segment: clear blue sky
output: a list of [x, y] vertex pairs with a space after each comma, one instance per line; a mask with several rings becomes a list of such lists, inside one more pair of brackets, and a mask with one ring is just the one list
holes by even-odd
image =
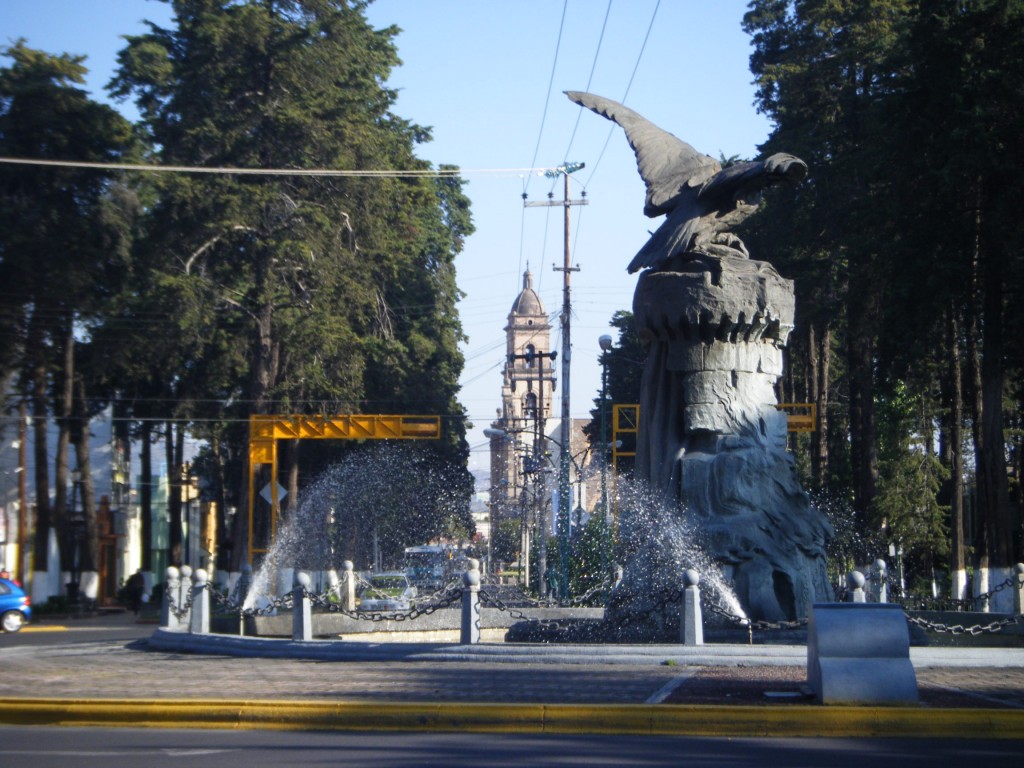
[[[404, 65], [393, 73], [390, 85], [401, 90], [395, 113], [432, 129], [434, 141], [419, 148], [420, 157], [465, 168], [476, 229], [457, 261], [459, 287], [467, 294], [459, 309], [468, 338], [461, 399], [475, 424], [469, 435], [472, 469], [486, 467], [488, 445], [481, 433], [499, 408], [505, 321], [528, 263], [548, 313], [561, 309], [561, 276], [551, 266], [562, 261], [562, 208], [523, 208], [521, 194], [542, 201], [553, 186], [543, 177], [517, 174], [473, 174], [473, 170], [559, 166], [564, 160], [585, 162], [587, 167], [573, 175], [573, 197], [585, 187], [590, 205], [572, 209], [572, 262], [582, 269], [573, 274], [571, 415], [586, 417], [600, 388], [597, 341], [615, 310], [630, 308], [636, 276], [626, 275], [625, 266], [660, 222], [642, 216], [644, 189], [621, 128], [567, 101], [562, 90], [587, 90], [625, 103], [655, 123], [710, 155], [753, 157], [771, 125], [755, 111], [749, 69], [750, 42], [739, 26], [747, 3], [741, 0], [622, 0], [514, 0], [377, 0], [368, 11], [373, 26], [397, 25], [403, 30], [396, 42]], [[156, 0], [0, 0], [0, 38], [5, 44], [23, 36], [30, 46], [54, 53], [85, 54], [91, 73], [87, 88], [101, 100], [124, 35], [140, 33], [143, 19], [168, 24], [170, 5]], [[552, 348], [562, 349], [558, 332], [552, 335]], [[640, 56], [656, 6], [654, 24]], [[131, 105], [119, 105], [131, 117]]]

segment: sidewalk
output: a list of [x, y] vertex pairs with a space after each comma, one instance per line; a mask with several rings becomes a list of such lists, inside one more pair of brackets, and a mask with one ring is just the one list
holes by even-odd
[[[874, 735], [994, 737], [1024, 739], [1024, 649], [911, 649], [921, 698], [917, 708], [820, 707], [803, 695], [807, 650], [801, 646], [527, 646], [508, 644], [465, 646], [417, 644], [313, 643], [334, 648], [334, 659], [282, 654], [275, 658], [199, 653], [167, 644], [167, 632], [145, 626], [143, 639], [133, 641], [90, 641], [87, 634], [65, 645], [3, 647], [4, 675], [0, 677], [0, 723], [145, 724], [169, 727], [375, 728], [473, 729], [503, 731], [726, 733], [733, 735]], [[77, 629], [135, 625], [135, 616], [125, 614], [61, 622]], [[36, 631], [61, 626], [48, 620], [29, 629]], [[293, 644], [288, 640], [265, 641], [283, 648]]]

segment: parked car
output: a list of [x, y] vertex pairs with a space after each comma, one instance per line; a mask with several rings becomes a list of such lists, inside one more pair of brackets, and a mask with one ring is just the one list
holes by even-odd
[[6, 578], [0, 578], [0, 627], [6, 632], [16, 632], [27, 622], [31, 619], [31, 599], [16, 581]]
[[367, 577], [357, 589], [357, 609], [361, 611], [380, 612], [409, 611], [412, 606], [412, 600], [416, 595], [416, 588], [411, 585], [404, 572], [387, 572], [374, 574]]

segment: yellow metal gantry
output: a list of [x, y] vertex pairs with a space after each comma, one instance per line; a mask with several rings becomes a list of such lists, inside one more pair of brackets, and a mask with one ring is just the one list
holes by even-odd
[[275, 537], [280, 509], [278, 483], [277, 440], [284, 439], [381, 440], [440, 439], [440, 416], [415, 415], [250, 415], [248, 485], [248, 559], [251, 565], [254, 553], [265, 553], [267, 549], [253, 547], [256, 467], [270, 464], [271, 542]]
[[813, 432], [817, 430], [816, 403], [781, 403], [775, 407], [787, 413], [787, 432]]

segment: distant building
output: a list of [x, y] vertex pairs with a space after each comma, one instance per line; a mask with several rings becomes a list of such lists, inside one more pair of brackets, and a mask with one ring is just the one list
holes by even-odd
[[567, 441], [563, 435], [561, 419], [551, 419], [556, 379], [556, 360], [552, 356], [551, 334], [552, 326], [544, 307], [532, 284], [532, 274], [527, 270], [523, 276], [523, 287], [511, 307], [506, 328], [506, 360], [502, 373], [501, 406], [486, 433], [490, 438], [490, 494], [493, 531], [504, 520], [518, 520], [522, 531], [524, 549], [528, 547], [531, 534], [543, 530], [554, 536], [557, 517], [557, 477], [561, 450], [567, 445], [570, 453], [571, 525], [585, 524], [599, 499], [599, 478], [589, 471], [591, 456], [583, 428], [590, 420], [573, 418], [572, 433]]

